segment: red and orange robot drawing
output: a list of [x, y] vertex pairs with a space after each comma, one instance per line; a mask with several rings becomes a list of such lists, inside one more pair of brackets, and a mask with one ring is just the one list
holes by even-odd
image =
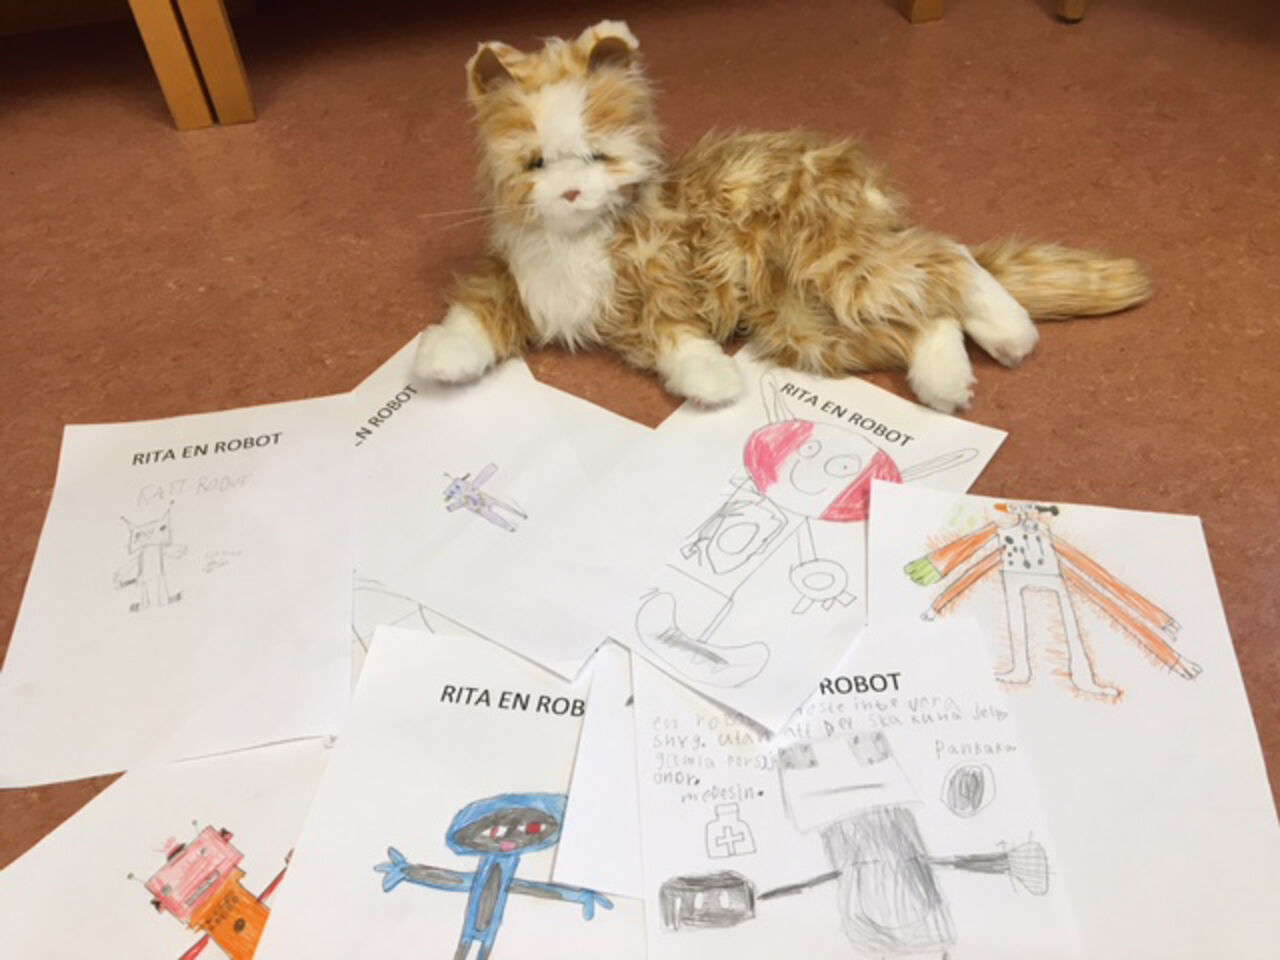
[[244, 855], [230, 843], [232, 833], [206, 826], [190, 843], [176, 845], [169, 852], [166, 863], [146, 881], [145, 887], [153, 896], [151, 903], [157, 912], [168, 912], [192, 930], [204, 932], [204, 936], [178, 959], [193, 960], [201, 954], [211, 941], [219, 946], [230, 960], [250, 960], [254, 954], [269, 912], [265, 902], [280, 883], [288, 866], [282, 869], [260, 895], [254, 896], [241, 884], [245, 873], [239, 866]]

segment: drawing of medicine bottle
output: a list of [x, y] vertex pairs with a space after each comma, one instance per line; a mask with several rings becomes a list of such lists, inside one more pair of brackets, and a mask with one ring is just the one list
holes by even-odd
[[705, 843], [707, 855], [712, 858], [724, 858], [751, 854], [757, 852], [751, 827], [740, 818], [740, 805], [736, 803], [715, 804], [715, 816], [705, 827]]

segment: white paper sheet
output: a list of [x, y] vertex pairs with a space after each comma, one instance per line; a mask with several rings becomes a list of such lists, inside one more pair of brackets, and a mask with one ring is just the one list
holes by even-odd
[[[319, 739], [248, 750], [225, 756], [169, 764], [148, 762], [126, 774], [0, 874], [0, 926], [4, 931], [5, 956], [33, 960], [79, 957], [129, 957], [138, 960], [172, 960], [199, 955], [208, 958], [226, 956], [189, 921], [219, 907], [235, 889], [226, 874], [204, 886], [211, 869], [197, 870], [200, 845], [243, 855], [235, 866], [244, 873], [238, 884], [248, 894], [240, 909], [232, 908], [217, 934], [249, 947], [261, 909], [274, 905], [274, 884], [284, 870], [329, 752]], [[189, 912], [172, 896], [161, 899], [157, 892], [179, 872], [192, 868], [182, 892], [196, 893]], [[167, 857], [181, 843], [188, 847], [170, 862]], [[246, 928], [236, 935], [233, 924], [243, 917]], [[215, 836], [218, 830], [230, 831], [227, 839]], [[217, 857], [205, 856], [205, 864], [214, 865]]]
[[[291, 864], [290, 881], [282, 890], [256, 960], [279, 960], [452, 954], [462, 940], [473, 945], [487, 939], [479, 927], [496, 934], [493, 957], [642, 956], [644, 931], [639, 903], [617, 900], [609, 910], [590, 892], [547, 886], [581, 719], [583, 691], [485, 641], [378, 628], [354, 699], [350, 720], [337, 745]], [[496, 901], [492, 923], [466, 923], [469, 906], [479, 909], [492, 869], [505, 872], [511, 899]], [[335, 903], [342, 905], [334, 924], [316, 923], [317, 916], [332, 915]]]
[[330, 397], [146, 422], [66, 427], [52, 500], [0, 680], [0, 786], [16, 786], [118, 771], [144, 758], [192, 712], [216, 702], [221, 709], [216, 723], [194, 728], [175, 748], [183, 756], [195, 756], [336, 731], [349, 695], [350, 474], [348, 452], [338, 430], [348, 410], [346, 397]]
[[871, 615], [924, 613], [944, 624], [951, 616], [973, 616], [981, 622], [1036, 773], [1048, 818], [1062, 848], [1061, 872], [1078, 896], [1077, 909], [1090, 958], [1280, 957], [1280, 837], [1262, 758], [1198, 518], [1095, 507], [966, 497], [876, 485], [870, 545]]
[[588, 664], [590, 688], [574, 766], [565, 825], [555, 862], [554, 877], [559, 882], [588, 887], [621, 896], [639, 898], [643, 896], [630, 663], [628, 650], [610, 641], [599, 649]]
[[1042, 824], [1016, 731], [993, 679], [981, 635], [974, 626], [952, 623], [941, 633], [918, 623], [887, 623], [868, 627], [838, 671], [828, 676], [783, 733], [770, 740], [756, 727], [690, 693], [641, 660], [633, 661], [646, 898], [651, 957], [776, 957], [802, 943], [808, 957], [931, 955], [1012, 958], [1081, 957], [1068, 895], [1055, 867], [1060, 853]]
[[626, 447], [649, 433], [645, 428], [535, 381], [522, 361], [507, 362], [474, 384], [458, 386], [416, 383], [411, 376], [412, 342], [358, 387], [355, 444], [363, 485], [358, 526], [356, 570], [359, 580], [372, 580], [538, 662], [567, 678], [575, 675], [603, 637], [602, 632], [565, 630], [547, 616], [543, 595], [534, 585], [544, 542], [556, 540], [562, 516]]
[[649, 588], [610, 635], [693, 688], [775, 730], [811, 691], [815, 677], [834, 666], [866, 619], [865, 522], [870, 481], [875, 477], [958, 490], [968, 489], [1003, 440], [1004, 433], [927, 410], [855, 378], [825, 379], [745, 362], [753, 400], [716, 413], [682, 408], [658, 431], [699, 451], [691, 463], [655, 463], [643, 479], [649, 489], [685, 504], [678, 533], [666, 541], [665, 562], [650, 575]]

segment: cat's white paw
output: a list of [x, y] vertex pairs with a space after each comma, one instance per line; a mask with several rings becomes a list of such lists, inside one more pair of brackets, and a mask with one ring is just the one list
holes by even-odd
[[496, 354], [488, 334], [473, 313], [465, 307], [453, 305], [443, 322], [424, 331], [419, 340], [414, 362], [414, 373], [422, 379], [454, 383], [468, 381], [478, 377], [493, 364]]
[[945, 413], [966, 409], [971, 402], [975, 380], [964, 344], [960, 325], [954, 322], [939, 323], [919, 337], [914, 347], [907, 375], [908, 382], [918, 398], [926, 405]]
[[967, 313], [962, 322], [964, 330], [991, 356], [1005, 366], [1016, 366], [1032, 352], [1039, 339], [1039, 333], [1029, 314], [990, 273], [974, 262], [972, 279], [966, 294]]
[[705, 406], [721, 406], [732, 402], [741, 396], [744, 390], [743, 377], [734, 359], [723, 352], [718, 343], [708, 339], [686, 337], [673, 348], [659, 357], [657, 365], [667, 387], [672, 393], [689, 398]]

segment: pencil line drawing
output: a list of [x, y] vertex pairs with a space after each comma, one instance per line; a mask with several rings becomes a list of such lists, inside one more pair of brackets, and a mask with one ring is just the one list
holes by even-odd
[[766, 373], [760, 382], [767, 423], [750, 434], [743, 447], [744, 475], [732, 479], [726, 499], [695, 528], [679, 549], [679, 559], [666, 566], [674, 575], [664, 587], [644, 594], [634, 621], [637, 639], [669, 666], [687, 678], [718, 687], [737, 687], [757, 677], [769, 662], [770, 644], [760, 641], [736, 645], [716, 644], [711, 640], [733, 608], [738, 593], [785, 543], [792, 542], [796, 554], [787, 574], [797, 596], [790, 612], [799, 616], [816, 608], [825, 611], [855, 602], [848, 569], [839, 561], [819, 555], [813, 523], [859, 523], [866, 519], [872, 481], [908, 482], [967, 463], [979, 454], [976, 449], [957, 450], [901, 470], [889, 453], [847, 426], [799, 418], [787, 406], [774, 376]]
[[495, 463], [487, 463], [472, 480], [470, 472], [456, 478], [446, 474], [449, 482], [444, 492], [444, 499], [447, 511], [452, 512], [463, 508], [493, 525], [510, 532], [516, 532], [518, 520], [528, 519], [528, 515], [515, 503], [500, 499], [491, 493], [481, 489], [499, 469]]
[[1101, 683], [1079, 627], [1073, 593], [1091, 602], [1117, 626], [1134, 638], [1158, 662], [1182, 678], [1193, 680], [1202, 672], [1200, 666], [1181, 655], [1173, 646], [1181, 626], [1174, 618], [1051, 530], [1047, 517], [1060, 515], [1058, 506], [1016, 502], [995, 504], [999, 520], [992, 520], [973, 532], [953, 540], [904, 566], [907, 576], [919, 586], [932, 586], [957, 573], [936, 596], [922, 617], [930, 620], [947, 611], [962, 595], [993, 571], [1000, 571], [1010, 642], [1010, 664], [997, 678], [1006, 683], [1024, 685], [1032, 682], [1026, 605], [1028, 592], [1043, 591], [1054, 595], [1066, 639], [1068, 675], [1075, 690], [1111, 700], [1120, 696], [1121, 689]]
[[169, 851], [165, 864], [145, 882], [144, 886], [152, 896], [151, 904], [157, 912], [167, 912], [193, 930], [204, 931], [204, 936], [182, 954], [179, 960], [195, 960], [212, 941], [232, 960], [251, 960], [269, 914], [266, 902], [284, 877], [288, 862], [260, 894], [252, 895], [243, 886], [244, 871], [238, 867], [244, 855], [232, 845], [230, 832], [206, 826], [188, 843], [175, 845]]
[[[754, 919], [759, 905], [835, 883], [838, 919], [847, 939], [867, 955], [904, 955], [949, 948], [956, 940], [956, 929], [937, 873], [946, 870], [1008, 877], [1013, 887], [1041, 897], [1049, 892], [1050, 871], [1044, 848], [1034, 840], [991, 852], [945, 856], [931, 855], [909, 805], [914, 798], [884, 734], [875, 731], [795, 744], [778, 752], [785, 809], [798, 832], [818, 831], [831, 869], [815, 876], [760, 892], [741, 872], [725, 871], [671, 878], [659, 887], [659, 900], [663, 924], [670, 930], [731, 927]], [[831, 797], [843, 798], [834, 806]]]
[[409, 863], [396, 847], [387, 848], [388, 860], [373, 867], [382, 877], [382, 889], [388, 893], [404, 881], [434, 889], [468, 893], [464, 921], [454, 960], [465, 960], [473, 946], [479, 944], [476, 960], [485, 960], [491, 953], [510, 893], [581, 904], [585, 920], [593, 919], [596, 906], [612, 909], [612, 901], [593, 890], [559, 884], [528, 881], [516, 877], [521, 855], [550, 848], [559, 841], [567, 797], [561, 794], [533, 793], [507, 793], [469, 803], [455, 815], [446, 833], [446, 844], [455, 855], [481, 858], [475, 871], [463, 872], [441, 867]]
[[352, 619], [352, 639], [367, 653], [375, 628], [380, 625], [394, 626], [434, 633], [438, 632], [437, 622], [448, 620], [410, 596], [394, 591], [375, 579], [357, 576], [353, 578]]
[[963, 818], [972, 817], [988, 806], [996, 796], [994, 773], [989, 765], [961, 762], [952, 767], [944, 779], [941, 798], [945, 806], [955, 815]]
[[132, 613], [145, 610], [153, 605], [164, 606], [178, 602], [182, 599], [182, 591], [171, 592], [166, 573], [166, 560], [177, 560], [187, 553], [187, 546], [173, 543], [170, 510], [166, 509], [164, 514], [152, 520], [135, 524], [126, 517], [121, 517], [128, 529], [128, 560], [114, 572], [113, 578], [116, 589], [135, 587], [138, 595], [128, 608]]
[[741, 818], [739, 804], [735, 802], [714, 805], [714, 818], [705, 825], [705, 842], [707, 855], [712, 858], [726, 858], [752, 854], [756, 852], [755, 840], [750, 825]]

